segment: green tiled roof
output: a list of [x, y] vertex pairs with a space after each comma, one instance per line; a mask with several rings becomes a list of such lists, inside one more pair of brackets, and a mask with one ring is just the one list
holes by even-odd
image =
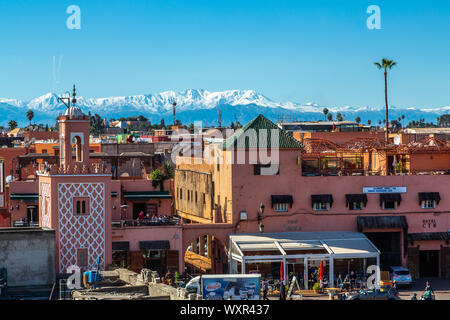
[[[281, 129], [275, 124], [260, 114], [259, 115], [242, 128], [237, 130], [234, 134], [223, 142], [222, 147], [224, 149], [242, 149], [243, 146], [246, 149], [250, 148], [265, 147], [269, 148], [276, 147], [281, 149], [292, 148], [303, 148], [303, 144], [298, 141], [285, 131]], [[272, 146], [271, 132], [272, 129], [278, 130], [279, 140], [278, 146]], [[260, 139], [267, 137], [267, 144], [260, 143]], [[265, 134], [258, 130], [266, 130]], [[255, 130], [256, 135], [250, 131]]]

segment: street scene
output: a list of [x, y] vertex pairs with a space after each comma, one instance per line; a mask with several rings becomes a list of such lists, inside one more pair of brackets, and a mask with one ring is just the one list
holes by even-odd
[[240, 302], [249, 315], [275, 314], [261, 307], [268, 301], [330, 301], [350, 305], [347, 301], [450, 301], [450, 113], [448, 44], [450, 5], [441, 1], [369, 4], [361, 0], [312, 2], [308, 1], [138, 1], [20, 1], [0, 3], [0, 193], [0, 303], [18, 303], [32, 300], [61, 301], [138, 300], [156, 304], [172, 300], [179, 316], [213, 315], [230, 310], [201, 309], [197, 306]]

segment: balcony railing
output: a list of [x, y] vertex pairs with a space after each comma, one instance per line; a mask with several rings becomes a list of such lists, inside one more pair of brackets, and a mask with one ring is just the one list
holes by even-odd
[[39, 227], [39, 222], [35, 222], [19, 221], [14, 221], [13, 223], [13, 227]]
[[375, 171], [359, 169], [339, 170], [321, 169], [304, 169], [302, 172], [302, 176], [389, 176], [422, 175], [450, 175], [450, 170], [416, 170], [404, 172], [396, 172], [393, 170], [379, 170]]
[[134, 220], [117, 220], [112, 222], [112, 227], [115, 228], [138, 227], [161, 226], [180, 225], [180, 220], [178, 217], [166, 216], [161, 216], [157, 218], [132, 219]]

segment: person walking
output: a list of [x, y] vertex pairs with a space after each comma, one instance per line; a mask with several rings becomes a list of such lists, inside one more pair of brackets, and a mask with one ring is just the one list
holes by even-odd
[[263, 300], [270, 300], [267, 298], [268, 290], [268, 285], [267, 281], [264, 281], [263, 284]]
[[417, 294], [415, 293], [414, 292], [411, 298], [411, 300], [417, 300]]
[[280, 300], [286, 300], [286, 290], [285, 286], [283, 282], [281, 282], [280, 287]]

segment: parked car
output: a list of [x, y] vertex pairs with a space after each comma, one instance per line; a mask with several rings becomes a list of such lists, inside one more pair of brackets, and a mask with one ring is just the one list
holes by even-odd
[[408, 268], [397, 266], [389, 268], [391, 280], [396, 281], [398, 285], [405, 285], [409, 287], [411, 287], [412, 283], [412, 277], [408, 269]]
[[389, 287], [383, 287], [379, 289], [369, 290], [361, 290], [358, 292], [351, 293], [347, 293], [345, 296], [345, 300], [401, 300], [398, 295], [398, 292], [397, 292], [393, 289]]

